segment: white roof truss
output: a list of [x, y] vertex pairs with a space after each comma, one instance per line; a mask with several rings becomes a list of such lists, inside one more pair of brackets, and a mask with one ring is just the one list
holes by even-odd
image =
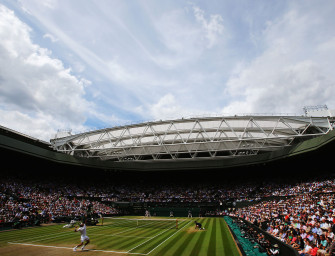
[[121, 161], [132, 161], [169, 159], [174, 160], [187, 158], [194, 159], [204, 157], [212, 158], [223, 157], [233, 157], [254, 154], [259, 154], [288, 147], [298, 142], [325, 134], [333, 129], [334, 119], [327, 117], [285, 116], [233, 116], [231, 117], [217, 117], [182, 119], [152, 122], [109, 128], [53, 139], [51, 143], [56, 150], [68, 154], [90, 158], [98, 158], [102, 160]]

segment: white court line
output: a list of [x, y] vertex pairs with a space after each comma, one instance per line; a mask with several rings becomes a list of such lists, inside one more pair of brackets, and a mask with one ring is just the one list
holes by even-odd
[[[133, 250], [142, 245], [148, 242], [154, 238], [172, 229], [170, 228], [166, 230], [165, 230], [162, 232], [154, 236], [150, 239], [146, 241], [144, 241], [144, 242], [129, 250], [128, 253]], [[184, 227], [180, 229], [176, 232], [174, 233], [169, 237], [165, 240], [152, 250], [148, 253], [144, 255], [148, 255], [150, 253], [164, 242], [177, 233], [188, 225], [190, 225], [188, 224], [192, 221], [189, 221], [189, 223], [187, 223]]]
[[[48, 240], [53, 239], [59, 237], [65, 236], [72, 235], [74, 231], [71, 231], [69, 228], [69, 232], [58, 232], [51, 234], [44, 235], [27, 238], [14, 241], [15, 242], [22, 242], [24, 241], [32, 243], [34, 242]], [[148, 224], [140, 226], [139, 226], [132, 228], [127, 229], [123, 231], [113, 234], [111, 235], [114, 236], [139, 228], [140, 227], [142, 227], [147, 226]], [[88, 229], [90, 230], [95, 227], [95, 231], [97, 228], [108, 228], [108, 226], [102, 227], [104, 226], [92, 226]], [[100, 235], [98, 234], [93, 234], [96, 232], [94, 231], [91, 233], [93, 237], [96, 235]], [[43, 239], [38, 239], [38, 238], [42, 238]], [[33, 241], [29, 240], [32, 239], [33, 239]], [[111, 224], [110, 226], [112, 226]], [[113, 227], [115, 227], [114, 225]], [[36, 239], [38, 240], [35, 240]]]
[[107, 236], [115, 237], [113, 236], [118, 237], [129, 237], [144, 238], [150, 238], [152, 237], [137, 236], [126, 236], [114, 234], [109, 235], [101, 234], [96, 234], [94, 235], [93, 236], [93, 237], [98, 236], [104, 236], [109, 237]]
[[[52, 239], [58, 237], [64, 236], [72, 234], [72, 232], [65, 232], [67, 233], [60, 232], [62, 233], [57, 232], [57, 233], [45, 235], [38, 236], [22, 239], [14, 241], [15, 242], [22, 242], [27, 240], [32, 243], [33, 242], [45, 240]], [[33, 241], [29, 240], [32, 239], [40, 238], [42, 237], [45, 239], [40, 239]]]
[[[65, 229], [62, 231], [57, 231], [54, 233], [51, 232], [48, 234], [38, 236], [34, 236], [29, 238], [26, 238], [13, 241], [15, 242], [24, 242], [22, 241], [34, 242], [38, 241], [47, 240], [48, 237], [54, 238], [71, 234], [73, 234], [74, 230], [75, 227], [71, 228]], [[31, 241], [28, 240], [32, 239], [36, 239], [41, 237], [43, 238], [47, 238], [46, 239]], [[90, 229], [94, 227], [101, 227], [99, 226], [92, 226]], [[59, 226], [61, 226], [60, 224]]]
[[183, 227], [176, 232], [174, 233], [158, 245], [146, 254], [147, 255], [149, 254], [160, 246], [173, 236], [179, 232], [191, 223], [193, 221], [189, 221], [189, 223], [188, 223]]
[[131, 249], [127, 252], [129, 252], [144, 244], [148, 242], [154, 238], [170, 230], [170, 229], [171, 228], [167, 229], [160, 233], [147, 240]]
[[[135, 229], [144, 227], [149, 226], [152, 224], [150, 223], [146, 223], [148, 224], [138, 226], [136, 227], [124, 230], [124, 231], [109, 235], [104, 235], [107, 236], [116, 236], [120, 234], [125, 233], [127, 232]], [[152, 237], [147, 237], [133, 236], [129, 236], [128, 237], [132, 237], [147, 238], [154, 238]], [[113, 227], [117, 227], [119, 226], [115, 226]], [[100, 234], [95, 234], [98, 235]], [[110, 226], [112, 226], [111, 224]], [[120, 237], [122, 237], [121, 235]], [[124, 236], [126, 237], [128, 236], [126, 236]]]
[[[57, 248], [70, 249], [72, 250], [73, 248], [68, 247], [52, 246], [44, 245], [30, 244], [33, 242], [51, 239], [58, 237], [68, 235], [73, 233], [71, 232], [62, 233], [60, 234], [52, 234], [41, 236], [33, 237], [33, 240], [34, 239], [42, 237], [47, 237], [49, 238], [34, 240], [36, 241], [29, 241], [30, 243], [9, 242], [7, 243], [12, 244], [30, 246], [44, 247], [51, 248]], [[167, 239], [165, 240], [151, 251], [147, 254], [143, 253], [134, 253], [130, 252], [130, 251], [151, 240], [161, 234], [171, 229], [164, 230], [164, 231], [153, 237], [145, 237], [150, 239], [133, 248], [126, 252], [115, 251], [103, 250], [89, 250], [92, 251], [96, 251], [125, 254], [123, 253], [142, 255], [147, 255], [150, 253], [167, 240], [182, 229], [189, 224], [189, 223], [182, 228], [173, 234]], [[127, 229], [127, 230], [110, 235], [110, 236], [116, 236], [119, 234], [123, 233], [142, 227], [148, 226], [150, 224], [145, 224], [147, 225], [138, 226], [134, 228]], [[100, 226], [94, 226], [90, 228], [98, 228], [102, 226]], [[23, 241], [28, 239], [20, 239], [22, 240], [17, 240], [19, 241]], [[107, 228], [108, 226], [109, 225], [102, 227], [103, 228]], [[92, 236], [98, 235], [100, 234], [92, 234]]]
[[[58, 248], [72, 249], [74, 248], [64, 247], [51, 246], [43, 245], [36, 245], [31, 243], [36, 242], [38, 242], [46, 240], [48, 240], [63, 236], [71, 235], [75, 232], [68, 231], [70, 232], [63, 233], [63, 232], [55, 234], [51, 234], [40, 236], [29, 238], [34, 240], [35, 241], [26, 241], [29, 243], [22, 243], [18, 242], [20, 241], [30, 240], [28, 239], [24, 239], [18, 240], [14, 242], [9, 242], [7, 243], [14, 244], [26, 245], [43, 247]], [[150, 224], [146, 224], [144, 225], [135, 227], [127, 229], [123, 231], [113, 234], [109, 235], [112, 236], [117, 236], [120, 234], [125, 233], [138, 228], [147, 226]], [[97, 250], [93, 250], [96, 251], [106, 252], [123, 253], [128, 253], [126, 252], [111, 251]], [[90, 228], [94, 228], [98, 231], [96, 228], [98, 228], [102, 226], [93, 226]], [[92, 237], [97, 236], [100, 234], [94, 234], [94, 230], [92, 236]], [[130, 253], [133, 254], [137, 254], [144, 255], [146, 254], [138, 253]], [[43, 237], [43, 239], [39, 239], [35, 240], [37, 238], [40, 238]], [[106, 227], [101, 227], [103, 228], [107, 228], [109, 226], [104, 226]], [[147, 238], [152, 238], [150, 237], [144, 237]]]
[[[125, 233], [132, 230], [142, 227], [149, 225], [150, 224], [145, 224], [147, 225], [138, 226], [133, 228], [127, 229], [123, 231], [113, 234], [111, 234], [111, 236], [115, 236], [120, 234]], [[97, 234], [95, 235], [100, 235], [98, 234]]]
[[[43, 247], [50, 248], [58, 248], [74, 250], [73, 249], [72, 247], [65, 247], [55, 246], [41, 245], [35, 244], [23, 243], [19, 243], [7, 242], [10, 244], [22, 245], [27, 246]], [[117, 251], [101, 250], [91, 249], [93, 250], [85, 249], [85, 251], [95, 251], [111, 253], [130, 254], [145, 255], [147, 254], [141, 253], [131, 253], [119, 251]]]

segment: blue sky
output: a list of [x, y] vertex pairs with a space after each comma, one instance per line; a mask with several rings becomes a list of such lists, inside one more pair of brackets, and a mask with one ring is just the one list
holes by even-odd
[[128, 0], [70, 0], [0, 0], [0, 125], [4, 126], [46, 141], [53, 137], [59, 129], [71, 129], [73, 133], [106, 127], [154, 120], [215, 115], [229, 115], [251, 113], [280, 113], [303, 114], [302, 108], [306, 106], [327, 104], [329, 108], [334, 109], [335, 87], [334, 67], [335, 51], [335, 1], [241, 1], [232, 1]]

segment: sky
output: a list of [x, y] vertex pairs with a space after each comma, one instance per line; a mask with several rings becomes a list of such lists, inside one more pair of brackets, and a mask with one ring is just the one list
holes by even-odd
[[149, 121], [194, 117], [248, 114], [287, 114], [302, 115], [304, 106], [327, 105], [329, 109], [334, 109], [335, 89], [335, 1], [276, 0], [205, 0], [158, 0], [0, 0], [0, 125], [47, 142], [59, 131], [70, 130], [72, 134], [109, 127]]

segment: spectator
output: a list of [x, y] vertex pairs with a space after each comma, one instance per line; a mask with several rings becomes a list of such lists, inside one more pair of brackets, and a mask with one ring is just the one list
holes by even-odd
[[304, 256], [306, 256], [310, 254], [312, 247], [312, 242], [310, 240], [306, 239], [305, 244], [305, 248], [304, 246], [303, 250], [297, 252], [299, 252], [299, 255]]

